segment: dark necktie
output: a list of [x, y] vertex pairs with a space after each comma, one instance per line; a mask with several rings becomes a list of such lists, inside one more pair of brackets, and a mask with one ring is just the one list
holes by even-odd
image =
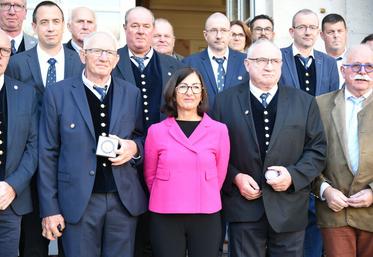
[[108, 86], [103, 87], [95, 86], [92, 87], [99, 93], [101, 97], [100, 99], [101, 103], [103, 101], [105, 97], [107, 92], [106, 93], [107, 87]]
[[46, 87], [52, 85], [50, 84], [54, 84], [56, 81], [56, 70], [55, 63], [57, 62], [56, 59], [52, 58], [51, 57], [48, 61], [49, 65], [48, 72], [47, 71]]
[[312, 60], [312, 56], [306, 57], [304, 57], [300, 55], [298, 55], [298, 56], [301, 61], [303, 65], [306, 70], [309, 68], [309, 64], [308, 64], [311, 57]]
[[16, 54], [17, 50], [15, 47], [15, 41], [13, 38], [11, 41], [11, 51], [12, 55]]
[[260, 95], [261, 103], [265, 109], [268, 105], [267, 100], [267, 99], [270, 94], [271, 93], [263, 93]]
[[223, 65], [225, 60], [225, 58], [221, 58], [213, 57], [214, 60], [218, 63], [217, 78], [217, 86], [218, 92], [220, 92], [224, 89], [225, 77], [225, 73]]
[[144, 68], [145, 70], [145, 66], [144, 61], [149, 57], [143, 57], [133, 56], [130, 58], [132, 58], [136, 61], [141, 72], [143, 72]]

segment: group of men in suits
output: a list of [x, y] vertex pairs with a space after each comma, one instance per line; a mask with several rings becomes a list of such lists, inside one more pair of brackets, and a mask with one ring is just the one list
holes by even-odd
[[[163, 101], [162, 93], [173, 73], [182, 66], [191, 66], [200, 72], [207, 90], [211, 112], [214, 118], [227, 124], [230, 131], [231, 147], [230, 163], [222, 194], [224, 215], [229, 223], [230, 256], [302, 256], [305, 247], [305, 257], [321, 257], [322, 245], [315, 240], [317, 233], [314, 207], [307, 213], [308, 198], [312, 181], [324, 172], [317, 180], [316, 193], [321, 217], [342, 220], [340, 213], [361, 213], [368, 217], [372, 207], [371, 174], [366, 170], [365, 153], [369, 151], [369, 136], [364, 137], [368, 128], [362, 127], [357, 134], [365, 140], [361, 143], [361, 168], [350, 174], [351, 165], [346, 170], [351, 183], [339, 185], [339, 175], [334, 175], [334, 163], [327, 158], [326, 153], [334, 149], [336, 139], [347, 132], [326, 123], [332, 121], [330, 108], [341, 109], [330, 105], [334, 95], [320, 99], [321, 117], [314, 97], [338, 89], [338, 76], [336, 60], [312, 48], [319, 32], [317, 14], [307, 9], [295, 13], [289, 32], [294, 40], [292, 45], [280, 50], [270, 41], [274, 38], [273, 20], [265, 15], [256, 17], [251, 23], [256, 38], [247, 55], [229, 49], [230, 26], [228, 18], [220, 13], [214, 13], [207, 18], [203, 32], [207, 45], [206, 49], [183, 59], [183, 64], [168, 52], [166, 56], [152, 48], [155, 20], [151, 11], [143, 7], [132, 8], [126, 14], [123, 26], [128, 44], [117, 51], [117, 42], [109, 33], [97, 32], [95, 13], [84, 7], [74, 8], [67, 24], [73, 38], [66, 44], [62, 45], [64, 18], [61, 8], [53, 1], [43, 1], [34, 8], [32, 27], [40, 40], [36, 46], [22, 53], [22, 44], [26, 47], [27, 38], [20, 29], [26, 13], [26, 2], [22, 0], [0, 0], [0, 27], [6, 32], [0, 32], [0, 98], [0, 220], [13, 221], [4, 227], [0, 227], [0, 235], [12, 231], [12, 245], [0, 240], [0, 245], [7, 245], [5, 256], [14, 256], [19, 236], [19, 225], [22, 216], [23, 229], [20, 256], [48, 256], [48, 241], [61, 237], [65, 256], [120, 256], [152, 256], [149, 242], [145, 184], [142, 177], [143, 139], [149, 126], [166, 118], [160, 111]], [[361, 93], [367, 101], [359, 107], [367, 112], [359, 118], [358, 123], [365, 124], [365, 116], [369, 116], [369, 102], [372, 85], [372, 59], [362, 57], [368, 48], [360, 48], [352, 51], [344, 61], [342, 72], [350, 92], [363, 84], [367, 89]], [[373, 235], [365, 221], [327, 222], [322, 219], [318, 223], [323, 227], [345, 226], [356, 233], [363, 231], [363, 240], [371, 240]], [[119, 146], [112, 157], [95, 155], [101, 139], [117, 142]], [[341, 241], [326, 240], [326, 251], [332, 252]], [[329, 239], [346, 231], [323, 230], [323, 235]], [[37, 169], [37, 125], [40, 112], [39, 149], [39, 166]], [[351, 162], [351, 158], [342, 156], [338, 165]], [[348, 143], [344, 142], [340, 154], [347, 155]], [[342, 90], [334, 96], [339, 99], [346, 93]], [[15, 107], [14, 101], [22, 101], [22, 108]], [[354, 247], [359, 251], [371, 254], [371, 249], [366, 250]], [[363, 178], [355, 185], [354, 179], [357, 175]], [[36, 169], [37, 179], [30, 180]], [[351, 242], [360, 241], [360, 237], [352, 238]], [[112, 227], [122, 228], [118, 234]], [[10, 141], [13, 150], [5, 147]], [[266, 176], [267, 171], [276, 177]], [[92, 220], [97, 226], [89, 226]]]

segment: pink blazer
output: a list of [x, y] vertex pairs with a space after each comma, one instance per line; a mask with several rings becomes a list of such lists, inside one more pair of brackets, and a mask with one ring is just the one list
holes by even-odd
[[206, 113], [197, 127], [191, 136], [187, 138], [179, 126], [174, 118], [169, 118], [159, 123], [152, 125], [149, 129], [145, 144], [145, 153], [144, 176], [150, 193], [149, 210], [158, 213], [213, 213], [221, 210], [221, 202], [220, 191], [226, 175], [229, 157], [230, 146], [227, 128], [224, 124], [212, 120]]

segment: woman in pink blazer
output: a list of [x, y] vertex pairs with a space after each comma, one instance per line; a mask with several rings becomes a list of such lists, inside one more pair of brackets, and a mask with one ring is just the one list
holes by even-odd
[[228, 132], [225, 125], [213, 120], [205, 113], [208, 106], [206, 89], [203, 84], [200, 74], [192, 68], [183, 68], [176, 72], [169, 80], [165, 93], [165, 104], [162, 111], [168, 115], [167, 119], [150, 127], [148, 133], [145, 144], [145, 158], [144, 175], [150, 194], [149, 208], [150, 212], [150, 237], [155, 257], [185, 257], [187, 251], [189, 257], [217, 257], [221, 238], [221, 219], [220, 214], [221, 206], [220, 190], [226, 175], [230, 148]]

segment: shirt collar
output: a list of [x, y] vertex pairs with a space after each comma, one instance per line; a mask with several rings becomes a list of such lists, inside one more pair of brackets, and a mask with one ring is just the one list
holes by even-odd
[[18, 52], [18, 49], [23, 39], [23, 33], [20, 33], [20, 34], [13, 38], [9, 36], [8, 35], [9, 39], [10, 40], [14, 39], [15, 41], [15, 47], [17, 50]]
[[[210, 59], [210, 61], [213, 61], [213, 57], [216, 57], [213, 53], [211, 49], [210, 48], [209, 46], [207, 49], [208, 55]], [[224, 55], [221, 57], [219, 58], [225, 58], [223, 59], [228, 60], [229, 54], [229, 48], [227, 47]]]
[[0, 91], [4, 85], [4, 81], [5, 83], [4, 79], [4, 75], [3, 73], [0, 77]]
[[[151, 49], [142, 57], [146, 58], [145, 57], [148, 59], [151, 59], [154, 53], [154, 49], [153, 48], [149, 48]], [[133, 59], [130, 57], [135, 56], [136, 56], [128, 47], [129, 55], [130, 59]], [[139, 57], [140, 57], [142, 56], [137, 56]]]
[[[293, 43], [292, 46], [293, 56], [297, 56], [298, 54], [302, 56], [303, 56], [298, 49]], [[313, 48], [309, 56], [305, 56], [303, 57], [307, 57], [312, 56], [313, 59], [315, 59], [314, 54], [314, 50]]]
[[81, 52], [79, 51], [83, 49], [76, 43], [72, 40], [71, 39], [71, 44], [72, 46], [75, 50], [76, 52], [77, 50], [78, 54]]
[[274, 86], [268, 91], [264, 91], [256, 86], [250, 81], [250, 92], [260, 101], [261, 101], [260, 98], [261, 94], [265, 93], [269, 93], [270, 94], [267, 99], [268, 104], [269, 103], [276, 93], [278, 89], [278, 85], [277, 84]]
[[49, 66], [48, 61], [51, 57], [52, 58], [56, 59], [56, 63], [59, 64], [59, 63], [63, 63], [64, 57], [64, 48], [61, 44], [61, 48], [60, 51], [56, 54], [58, 55], [52, 56], [50, 55], [41, 48], [39, 44], [37, 44], [37, 52], [40, 64], [48, 64]]
[[96, 86], [103, 87], [107, 86], [107, 90], [109, 89], [111, 82], [111, 76], [109, 76], [108, 80], [102, 85], [97, 85], [99, 84], [95, 83], [94, 82], [89, 80], [85, 75], [85, 68], [82, 73], [82, 79], [84, 84], [89, 88], [93, 90], [94, 88], [92, 87]]

